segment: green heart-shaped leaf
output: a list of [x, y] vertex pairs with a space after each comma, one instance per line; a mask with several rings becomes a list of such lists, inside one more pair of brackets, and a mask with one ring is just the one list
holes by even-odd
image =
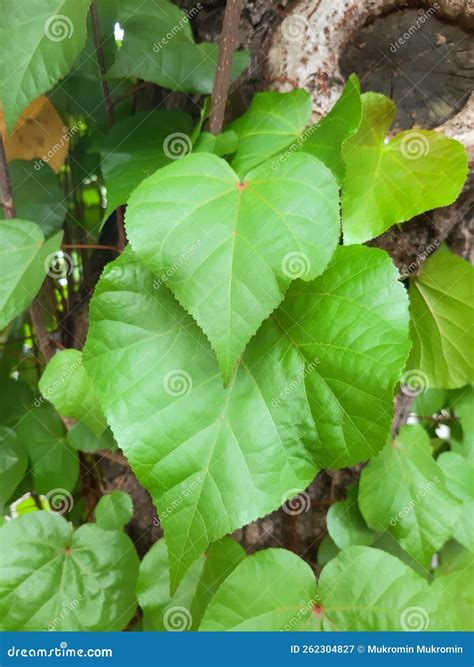
[[63, 232], [59, 232], [46, 241], [40, 227], [32, 222], [17, 219], [0, 221], [0, 330], [4, 328], [10, 321], [30, 305], [42, 284], [50, 265], [50, 261], [59, 249]]
[[138, 559], [133, 543], [126, 535], [118, 531], [106, 531], [93, 524], [85, 524], [76, 530], [62, 517], [43, 511], [27, 513], [4, 524], [0, 530], [1, 559], [0, 572], [0, 608], [3, 630], [39, 631], [50, 630], [73, 631], [118, 631], [123, 629], [136, 611], [135, 586], [138, 570]]
[[443, 247], [426, 260], [419, 275], [410, 281], [411, 336], [413, 344], [407, 368], [418, 370], [425, 374], [425, 381], [429, 386], [446, 389], [461, 387], [474, 380], [474, 328], [472, 324], [474, 320], [474, 268], [466, 261], [454, 255]]
[[408, 305], [406, 291], [398, 280], [398, 274], [387, 254], [375, 248], [339, 246], [324, 274], [309, 283], [295, 282], [290, 288], [283, 304], [272, 316], [284, 335], [295, 347], [305, 359], [304, 379], [309, 402], [320, 440], [317, 463], [326, 468], [339, 468], [352, 465], [368, 458], [379, 452], [387, 438], [393, 413], [393, 393], [405, 363], [409, 348], [408, 331]]
[[[212, 631], [300, 631], [304, 630], [351, 631], [396, 631], [413, 629], [426, 630], [436, 609], [437, 597], [422, 578], [396, 558], [379, 550], [366, 547], [351, 547], [341, 552], [324, 567], [318, 584], [309, 565], [292, 553], [281, 549], [267, 549], [247, 558], [228, 576], [211, 601], [205, 613], [199, 630]], [[410, 627], [415, 620], [418, 624], [417, 628]]]
[[250, 172], [242, 182], [226, 161], [212, 155], [194, 154], [160, 170], [140, 184], [130, 198], [126, 218], [127, 234], [133, 249], [157, 276], [156, 289], [166, 283], [187, 311], [191, 313], [208, 337], [215, 351], [225, 382], [229, 381], [237, 360], [263, 321], [278, 305], [292, 279], [299, 277], [309, 280], [322, 273], [330, 260], [339, 238], [339, 209], [337, 184], [329, 169], [310, 156], [303, 154], [293, 155], [274, 173], [268, 161]]
[[401, 132], [387, 142], [386, 135], [395, 115], [396, 107], [392, 101], [380, 94], [368, 93], [362, 95], [362, 118], [358, 132], [344, 143], [342, 153], [346, 170], [343, 186], [342, 203], [344, 244], [362, 243], [381, 234], [394, 224], [406, 221], [423, 212], [452, 203], [460, 193], [467, 174], [467, 154], [462, 144], [435, 131], [411, 130]]
[[4, 52], [0, 64], [0, 96], [8, 132], [11, 132], [20, 113], [35, 99], [52, 88], [56, 82], [68, 73], [86, 41], [86, 21], [90, 0], [51, 0], [47, 2], [40, 0], [3, 0], [0, 25], [0, 34]]
[[227, 390], [223, 389], [218, 367], [207, 340], [190, 316], [186, 314], [166, 287], [154, 289], [155, 277], [129, 251], [105, 269], [91, 302], [89, 335], [83, 352], [86, 369], [100, 395], [111, 428], [139, 480], [151, 493], [165, 531], [170, 558], [171, 586], [174, 591], [188, 568], [212, 541], [277, 508], [291, 495], [304, 489], [316, 474], [314, 426], [308, 408], [304, 383], [296, 383], [286, 400], [278, 402], [276, 398], [287, 390], [289, 379], [302, 377], [304, 362], [290, 343], [269, 321], [249, 346]]
[[363, 470], [360, 481], [359, 506], [368, 525], [375, 530], [388, 530], [399, 542], [401, 546], [421, 564], [428, 569], [435, 551], [443, 545], [452, 533], [461, 513], [461, 505], [447, 489], [443, 472], [433, 459], [428, 436], [420, 425], [403, 426], [393, 443], [388, 444], [377, 457], [371, 460]]

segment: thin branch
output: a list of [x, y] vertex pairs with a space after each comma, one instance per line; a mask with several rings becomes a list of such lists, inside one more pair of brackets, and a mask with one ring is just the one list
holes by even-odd
[[[0, 186], [2, 190], [3, 204], [5, 218], [11, 220], [16, 218], [16, 210], [14, 204], [10, 178], [3, 141], [0, 135]], [[39, 302], [35, 299], [32, 303], [29, 309], [30, 316], [38, 342], [38, 346], [47, 364], [54, 354], [43, 318]]]
[[88, 249], [107, 250], [115, 252], [121, 254], [121, 249], [115, 246], [110, 245], [94, 244], [62, 244], [61, 247], [63, 249]]
[[244, 2], [244, 0], [228, 0], [226, 6], [223, 23], [223, 27], [219, 45], [219, 56], [218, 63], [212, 96], [209, 124], [209, 131], [215, 135], [219, 134], [222, 130], [225, 113], [225, 109], [231, 78], [231, 67], [234, 52], [239, 42], [239, 31], [240, 17]]

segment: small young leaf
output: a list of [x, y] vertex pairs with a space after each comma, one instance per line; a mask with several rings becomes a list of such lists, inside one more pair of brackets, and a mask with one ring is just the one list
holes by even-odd
[[5, 427], [0, 427], [0, 509], [1, 511], [9, 499], [22, 479], [26, 471], [28, 463], [28, 456], [21, 442], [19, 442], [14, 431]]
[[339, 99], [327, 115], [304, 132], [301, 150], [309, 153], [323, 162], [336, 176], [340, 184], [345, 174], [345, 168], [342, 156], [342, 147], [345, 141], [357, 131], [361, 118], [361, 100], [359, 80], [355, 75], [351, 75], [348, 80]]
[[[61, 189], [57, 178], [49, 166], [43, 162], [13, 161], [8, 164], [9, 173], [11, 181], [13, 196], [16, 206], [17, 215], [24, 220], [36, 220], [46, 239], [59, 231], [63, 224], [66, 213], [66, 208], [64, 202], [64, 195]], [[0, 205], [0, 219], [4, 219], [4, 210]]]
[[425, 374], [430, 386], [445, 389], [461, 387], [474, 379], [474, 330], [472, 326], [474, 318], [474, 268], [466, 261], [454, 255], [443, 247], [427, 259], [422, 268], [421, 274], [410, 281], [411, 336], [413, 344], [407, 368], [418, 370]]
[[310, 416], [303, 382], [297, 382], [284, 402], [275, 399], [288, 388], [288, 378], [301, 378], [304, 368], [302, 359], [285, 337], [269, 321], [249, 347], [228, 389], [223, 388], [217, 364], [207, 340], [193, 320], [179, 305], [166, 287], [154, 289], [155, 277], [128, 251], [105, 268], [91, 302], [89, 335], [84, 349], [85, 366], [97, 389], [113, 432], [138, 478], [151, 493], [165, 531], [170, 558], [171, 584], [173, 593], [189, 567], [211, 542], [280, 506], [289, 490], [302, 491], [316, 475], [314, 425]]
[[92, 384], [84, 368], [81, 351], [73, 349], [67, 349], [59, 352], [50, 360], [39, 382], [39, 388], [44, 398], [51, 402], [62, 416], [81, 420], [98, 436], [103, 433], [107, 425], [105, 417], [99, 405], [99, 401]]
[[53, 630], [68, 631], [121, 631], [135, 612], [135, 587], [138, 570], [138, 559], [133, 543], [126, 535], [118, 531], [106, 531], [93, 524], [84, 524], [74, 532], [70, 523], [60, 516], [44, 511], [37, 511], [18, 517], [0, 528], [0, 614], [2, 630], [37, 631]]
[[46, 3], [42, 0], [3, 0], [0, 25], [0, 31], [4, 52], [0, 65], [0, 94], [8, 132], [12, 130], [19, 115], [34, 99], [51, 89], [57, 81], [68, 73], [86, 41], [86, 19], [90, 0], [56, 0]]
[[358, 132], [344, 143], [342, 153], [346, 170], [343, 186], [342, 204], [344, 244], [362, 243], [381, 234], [394, 224], [403, 222], [423, 212], [452, 203], [461, 191], [467, 174], [467, 154], [462, 144], [435, 131], [411, 130], [402, 132], [386, 143], [386, 134], [392, 122], [396, 109], [392, 101], [380, 94], [368, 93], [362, 95], [362, 119]]
[[293, 155], [274, 174], [268, 161], [247, 174], [243, 182], [225, 161], [213, 155], [195, 154], [159, 170], [136, 189], [130, 198], [126, 218], [127, 234], [133, 249], [158, 277], [157, 287], [166, 282], [184, 307], [191, 313], [208, 337], [215, 351], [226, 385], [230, 379], [237, 360], [263, 321], [280, 302], [291, 280], [298, 277], [309, 280], [321, 274], [328, 264], [339, 238], [339, 207], [337, 183], [329, 170], [309, 155]]
[[96, 523], [102, 528], [106, 530], [122, 530], [126, 524], [130, 521], [133, 513], [133, 505], [131, 497], [125, 492], [119, 490], [115, 490], [102, 496], [95, 508]]
[[297, 89], [288, 93], [266, 92], [256, 94], [246, 112], [238, 119], [229, 125], [226, 129], [234, 131], [238, 137], [238, 149], [231, 162], [231, 166], [242, 177], [259, 164], [277, 154], [287, 147], [301, 139], [301, 135], [310, 117], [311, 111], [311, 97], [305, 90]]
[[197, 629], [208, 604], [221, 584], [245, 556], [242, 546], [226, 537], [210, 545], [206, 555], [200, 557], [189, 569], [174, 595], [170, 596], [170, 585], [168, 565], [168, 554], [164, 538], [155, 543], [141, 562], [137, 587], [138, 600], [144, 614], [144, 630], [149, 631], [180, 631]]
[[357, 503], [358, 485], [353, 485], [347, 492], [347, 499], [344, 501], [340, 501], [331, 506], [327, 514], [326, 520], [328, 533], [336, 545], [341, 549], [355, 545], [363, 546], [372, 544], [375, 538], [375, 533], [367, 525], [360, 511]]
[[457, 524], [453, 525], [453, 534], [454, 538], [472, 552], [474, 551], [474, 465], [470, 464], [463, 456], [454, 452], [444, 452], [438, 457], [437, 462], [444, 473], [447, 488], [458, 500], [462, 502], [462, 514]]
[[271, 317], [305, 360], [304, 380], [310, 406], [319, 436], [318, 463], [323, 468], [339, 468], [352, 465], [368, 458], [380, 451], [388, 435], [393, 412], [393, 394], [395, 385], [403, 369], [409, 348], [408, 333], [408, 307], [406, 291], [397, 279], [398, 274], [389, 257], [379, 249], [356, 246], [350, 248], [339, 246], [324, 274], [310, 283], [295, 282], [290, 288], [282, 305]]
[[91, 150], [101, 152], [101, 167], [107, 190], [107, 201], [106, 218], [120, 205], [126, 204], [131, 193], [142, 180], [170, 162], [183, 156], [191, 150], [191, 140], [192, 120], [189, 115], [181, 112], [158, 111], [138, 113], [115, 123], [107, 135], [94, 143]]
[[[189, 17], [168, 0], [162, 0], [158, 3], [153, 0], [121, 0], [117, 19], [124, 30], [124, 39], [116, 61], [108, 73], [108, 78], [135, 77], [175, 91], [208, 94], [212, 92], [218, 56], [218, 45], [205, 43], [195, 44], [192, 34]], [[236, 78], [248, 64], [248, 55], [244, 52], [236, 52], [234, 56], [232, 67], [232, 79]]]
[[429, 439], [424, 429], [418, 425], [402, 427], [394, 442], [387, 445], [377, 457], [372, 459], [363, 470], [360, 478], [359, 507], [368, 525], [375, 530], [388, 530], [399, 542], [402, 547], [428, 569], [434, 552], [443, 545], [452, 533], [461, 513], [461, 504], [447, 489], [443, 472], [432, 457]]
[[0, 330], [30, 305], [41, 286], [48, 270], [52, 258], [59, 249], [62, 238], [62, 231], [46, 241], [40, 227], [32, 222], [17, 219], [0, 221]]

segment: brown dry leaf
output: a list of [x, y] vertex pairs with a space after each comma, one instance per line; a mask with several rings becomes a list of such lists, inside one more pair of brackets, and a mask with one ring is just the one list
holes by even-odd
[[7, 160], [26, 160], [41, 159], [48, 163], [53, 170], [58, 173], [66, 158], [69, 144], [67, 129], [64, 125], [62, 120], [52, 103], [44, 96], [40, 96], [29, 105], [21, 114], [11, 135], [7, 135], [4, 121], [3, 112], [0, 105], [0, 129], [5, 147]]

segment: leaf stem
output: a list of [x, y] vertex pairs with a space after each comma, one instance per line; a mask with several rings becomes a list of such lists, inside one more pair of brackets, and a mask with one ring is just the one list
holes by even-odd
[[244, 2], [244, 0], [228, 0], [226, 5], [221, 36], [219, 44], [219, 57], [212, 95], [209, 125], [209, 131], [215, 135], [219, 134], [222, 130], [225, 113], [225, 107], [228, 95], [231, 78], [231, 70], [233, 55], [239, 40], [239, 29], [240, 17]]

